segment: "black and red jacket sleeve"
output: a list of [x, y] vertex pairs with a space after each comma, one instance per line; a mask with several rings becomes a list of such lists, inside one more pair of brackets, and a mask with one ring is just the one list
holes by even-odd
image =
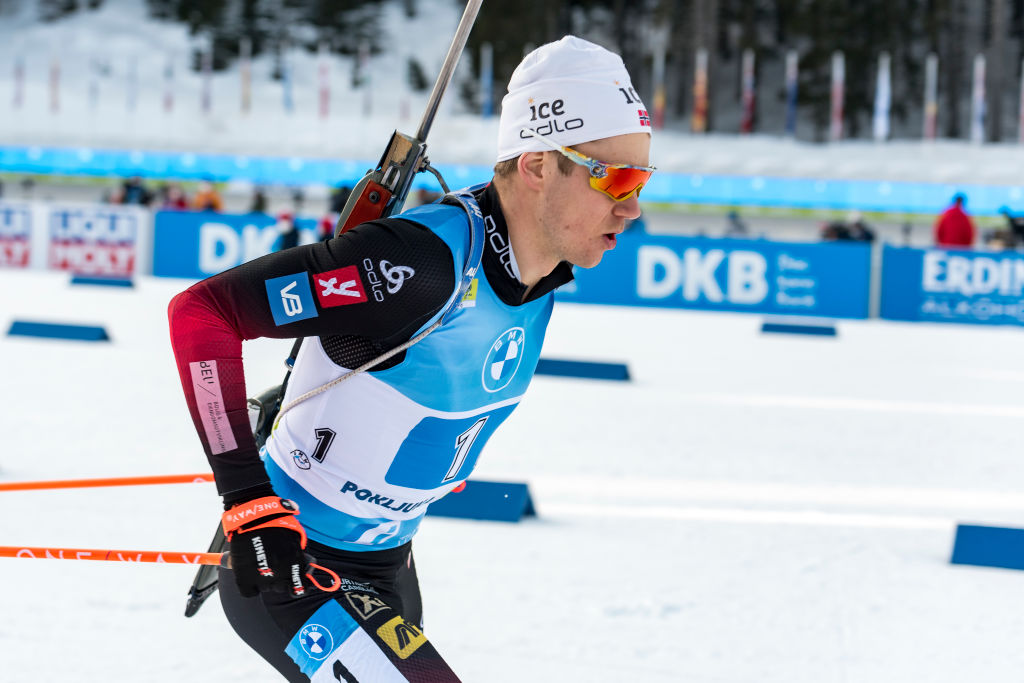
[[212, 468], [221, 496], [269, 484], [248, 421], [247, 399], [242, 360], [242, 341], [261, 337], [288, 338], [349, 334], [394, 346], [406, 341], [442, 307], [454, 291], [455, 275], [451, 251], [443, 241], [425, 227], [402, 219], [394, 218], [361, 225], [336, 238], [267, 255], [197, 283], [171, 300], [168, 311], [172, 346], [189, 411]]

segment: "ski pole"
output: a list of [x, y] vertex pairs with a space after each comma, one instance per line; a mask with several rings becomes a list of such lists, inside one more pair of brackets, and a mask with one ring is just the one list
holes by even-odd
[[213, 481], [213, 475], [208, 473], [125, 477], [81, 479], [13, 482], [0, 483], [0, 492], [7, 491], [57, 489], [141, 485], [189, 483], [204, 483]]
[[36, 547], [0, 546], [0, 557], [48, 559], [163, 563], [220, 565], [227, 567], [229, 555], [225, 553], [193, 553], [162, 551], [153, 551]]
[[[201, 565], [214, 565], [230, 569], [230, 553], [192, 553], [165, 551], [153, 551], [40, 547], [0, 546], [0, 557], [43, 559], [107, 561], [140, 563], [167, 563]], [[317, 588], [326, 592], [334, 592], [340, 588], [340, 580], [337, 574], [330, 569], [314, 563], [309, 563], [310, 570], [306, 575]], [[332, 583], [327, 586], [320, 584], [313, 575], [314, 570], [319, 570], [331, 577]]]

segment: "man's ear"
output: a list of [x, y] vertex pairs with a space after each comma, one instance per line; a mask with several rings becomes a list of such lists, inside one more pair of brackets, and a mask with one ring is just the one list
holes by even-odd
[[517, 171], [522, 182], [530, 189], [536, 191], [541, 189], [543, 185], [543, 169], [545, 161], [545, 152], [525, 152], [519, 156], [517, 167]]

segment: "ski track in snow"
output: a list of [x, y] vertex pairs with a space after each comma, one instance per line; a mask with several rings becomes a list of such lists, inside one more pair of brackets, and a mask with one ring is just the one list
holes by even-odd
[[[464, 681], [833, 682], [1018, 682], [1024, 656], [1017, 641], [1024, 617], [1011, 596], [1019, 594], [1020, 573], [949, 565], [956, 521], [1017, 525], [1024, 523], [1024, 474], [1019, 449], [1021, 330], [841, 320], [836, 340], [760, 335], [758, 316], [564, 305], [555, 308], [544, 356], [628, 362], [634, 380], [629, 384], [537, 377], [521, 406], [489, 443], [474, 478], [529, 482], [540, 517], [514, 525], [428, 518], [415, 542], [429, 636]], [[139, 278], [134, 289], [71, 287], [60, 273], [0, 271], [0, 327], [18, 319], [105, 324], [113, 342], [92, 344], [0, 337], [6, 403], [0, 423], [7, 437], [0, 463], [2, 481], [208, 472], [185, 408], [166, 333], [166, 303], [187, 281]], [[213, 598], [193, 620], [181, 616], [192, 567], [0, 558], [0, 579], [6, 587], [0, 631], [3, 683], [54, 681], [275, 681], [277, 676], [234, 636]], [[204, 551], [221, 508], [211, 484], [0, 493], [0, 544], [186, 551]], [[278, 381], [290, 341], [261, 340], [244, 344], [250, 394]]]

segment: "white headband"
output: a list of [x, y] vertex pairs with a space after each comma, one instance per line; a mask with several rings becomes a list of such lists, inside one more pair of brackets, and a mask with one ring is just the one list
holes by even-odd
[[561, 40], [541, 46], [526, 56], [513, 73], [508, 86], [508, 94], [503, 98], [500, 118], [497, 161], [508, 160], [526, 152], [547, 151], [549, 147], [523, 130], [529, 128], [565, 146], [631, 133], [651, 133], [650, 118], [646, 108], [632, 87], [629, 75], [619, 56], [597, 45], [573, 36], [565, 36]]

